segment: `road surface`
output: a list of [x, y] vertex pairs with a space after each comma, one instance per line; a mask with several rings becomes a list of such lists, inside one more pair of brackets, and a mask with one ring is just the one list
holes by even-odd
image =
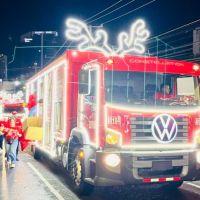
[[124, 188], [96, 188], [93, 193], [89, 196], [85, 197], [80, 197], [76, 194], [75, 194], [70, 186], [70, 182], [63, 169], [58, 167], [47, 159], [43, 159], [39, 161], [34, 160], [30, 154], [26, 153], [20, 153], [20, 161], [18, 161], [14, 169], [8, 169], [6, 165], [2, 155], [0, 157], [1, 160], [0, 165], [0, 199], [3, 200], [69, 200], [139, 200], [196, 200], [200, 199], [200, 182], [190, 182], [184, 183], [182, 187], [177, 191], [168, 191], [157, 189], [153, 189], [145, 188], [141, 189], [128, 187]]

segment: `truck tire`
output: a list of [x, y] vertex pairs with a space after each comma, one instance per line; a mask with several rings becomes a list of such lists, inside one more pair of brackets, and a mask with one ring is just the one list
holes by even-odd
[[39, 160], [40, 160], [42, 156], [41, 153], [38, 148], [34, 146], [33, 149], [33, 155], [34, 159]]
[[180, 181], [176, 182], [167, 183], [167, 185], [163, 187], [166, 188], [168, 190], [177, 190], [183, 183], [183, 181]]
[[69, 173], [71, 180], [73, 188], [79, 195], [90, 195], [92, 192], [94, 188], [95, 187], [89, 184], [84, 181], [85, 175], [84, 168], [84, 160], [79, 157], [80, 147], [80, 146], [77, 147], [73, 147], [75, 148], [71, 149], [69, 160], [69, 165], [68, 170], [69, 168]]

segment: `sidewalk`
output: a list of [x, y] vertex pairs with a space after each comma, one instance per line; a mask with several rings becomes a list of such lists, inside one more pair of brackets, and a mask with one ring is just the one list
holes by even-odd
[[42, 184], [40, 180], [37, 179], [29, 167], [28, 168], [27, 162], [32, 159], [30, 156], [22, 152], [20, 152], [19, 159], [21, 160], [16, 163], [16, 167], [11, 169], [6, 166], [5, 159], [3, 158], [3, 154], [0, 155], [0, 199], [3, 200], [26, 200], [24, 199], [33, 200], [53, 200], [54, 198], [52, 194], [48, 192], [44, 185]]

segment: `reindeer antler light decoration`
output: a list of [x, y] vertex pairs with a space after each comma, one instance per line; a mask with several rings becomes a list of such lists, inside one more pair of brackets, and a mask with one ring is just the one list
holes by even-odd
[[134, 23], [132, 25], [130, 29], [130, 33], [122, 32], [118, 35], [118, 43], [119, 47], [118, 47], [117, 51], [112, 50], [112, 49], [108, 44], [108, 37], [107, 32], [101, 29], [96, 31], [94, 34], [91, 33], [85, 23], [79, 20], [73, 18], [69, 18], [66, 22], [67, 27], [66, 36], [69, 40], [76, 41], [80, 41], [80, 44], [78, 45], [78, 49], [84, 51], [90, 50], [94, 50], [102, 52], [106, 54], [112, 54], [125, 55], [123, 54], [134, 52], [132, 53], [137, 53], [141, 54], [145, 52], [145, 48], [143, 43], [146, 41], [149, 36], [149, 31], [145, 28], [145, 24], [143, 20], [138, 20]]
[[83, 22], [79, 20], [71, 18], [69, 18], [66, 23], [68, 28], [67, 32], [66, 30], [66, 35], [68, 39], [76, 41], [81, 41], [79, 45], [78, 44], [78, 49], [85, 51], [90, 50], [95, 50], [106, 53], [112, 53], [112, 49], [109, 47], [108, 42], [108, 36], [105, 30], [97, 30], [94, 35], [94, 37], [90, 32], [86, 24]]

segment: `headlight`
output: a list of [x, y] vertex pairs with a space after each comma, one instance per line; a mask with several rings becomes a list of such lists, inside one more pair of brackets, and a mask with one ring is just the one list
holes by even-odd
[[106, 154], [105, 160], [105, 164], [109, 166], [110, 167], [115, 167], [119, 165], [120, 161], [120, 157], [116, 154], [108, 154], [107, 156]]
[[106, 143], [110, 145], [121, 145], [122, 138], [121, 133], [111, 129], [107, 129], [106, 132]]

